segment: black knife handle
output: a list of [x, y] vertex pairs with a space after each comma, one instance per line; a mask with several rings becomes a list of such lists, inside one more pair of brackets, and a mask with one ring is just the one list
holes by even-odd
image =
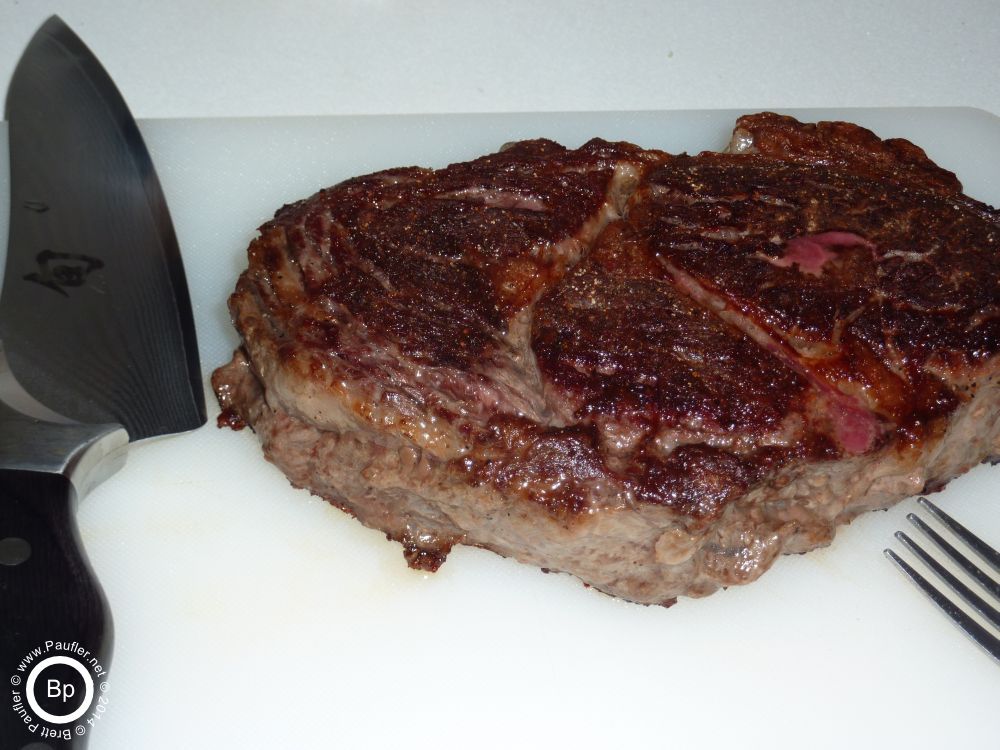
[[[75, 518], [77, 499], [73, 485], [64, 475], [0, 468], [0, 689], [0, 750], [20, 750], [27, 745], [62, 750], [84, 748], [94, 728], [94, 711], [103, 703], [113, 639], [113, 627], [107, 600], [83, 552]], [[91, 683], [89, 704], [79, 717], [71, 718], [84, 704], [88, 695], [86, 673]], [[33, 682], [32, 696], [28, 695], [29, 682]]]

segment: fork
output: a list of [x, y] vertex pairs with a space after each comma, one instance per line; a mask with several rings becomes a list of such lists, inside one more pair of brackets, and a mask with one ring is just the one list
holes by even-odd
[[[891, 549], [885, 549], [884, 553], [970, 637], [1000, 663], [1000, 640], [996, 633], [1000, 631], [1000, 615], [994, 603], [1000, 603], [1000, 583], [952, 545], [913, 512], [905, 517], [938, 546], [943, 553], [977, 582], [982, 594], [973, 590], [954, 575], [933, 556], [902, 531], [897, 531], [894, 536], [912, 552], [972, 608], [993, 625], [992, 629], [983, 625], [961, 608], [954, 600], [943, 593]], [[926, 498], [920, 496], [917, 503], [977, 554], [996, 574], [1000, 574], [1000, 553], [981, 540]]]

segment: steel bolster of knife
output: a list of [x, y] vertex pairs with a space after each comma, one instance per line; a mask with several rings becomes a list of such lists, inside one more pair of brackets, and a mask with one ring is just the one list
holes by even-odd
[[[107, 601], [84, 554], [75, 521], [77, 500], [124, 464], [128, 442], [197, 428], [205, 422], [204, 393], [190, 302], [180, 254], [162, 191], [139, 131], [116, 87], [93, 55], [62, 21], [52, 16], [32, 38], [11, 79], [6, 102], [11, 162], [10, 230], [0, 307], [0, 682], [17, 686], [16, 670], [28, 654], [47, 643], [77, 643], [107, 669], [110, 661], [113, 629]], [[40, 724], [67, 734], [42, 735], [56, 747], [83, 748], [90, 737], [86, 721], [90, 707], [79, 700], [70, 708], [21, 703], [35, 727], [7, 705], [0, 712], [0, 749], [18, 748], [40, 739]]]

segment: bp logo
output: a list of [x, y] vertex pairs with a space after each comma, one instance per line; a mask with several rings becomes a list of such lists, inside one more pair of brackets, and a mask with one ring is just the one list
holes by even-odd
[[27, 736], [33, 735], [41, 739], [70, 739], [74, 736], [82, 736], [95, 726], [106, 710], [108, 685], [106, 671], [96, 655], [77, 642], [47, 641], [24, 655], [10, 679], [12, 709], [24, 727]]

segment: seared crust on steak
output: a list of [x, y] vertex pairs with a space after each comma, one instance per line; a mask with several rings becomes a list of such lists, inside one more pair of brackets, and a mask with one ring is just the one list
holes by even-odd
[[831, 541], [837, 523], [934, 487], [1000, 451], [1000, 218], [995, 210], [961, 194], [959, 182], [908, 141], [885, 141], [847, 122], [809, 125], [766, 112], [739, 119], [729, 154], [673, 155], [597, 140], [571, 151], [549, 141], [528, 141], [444, 170], [396, 169], [347, 181], [280, 210], [255, 239], [229, 306], [244, 346], [212, 377], [227, 426], [251, 425], [270, 458], [300, 487], [308, 488], [403, 544], [410, 565], [434, 570], [455, 543], [478, 545], [549, 570], [568, 571], [602, 591], [642, 603], [663, 603], [755, 579], [783, 552], [802, 552]]

